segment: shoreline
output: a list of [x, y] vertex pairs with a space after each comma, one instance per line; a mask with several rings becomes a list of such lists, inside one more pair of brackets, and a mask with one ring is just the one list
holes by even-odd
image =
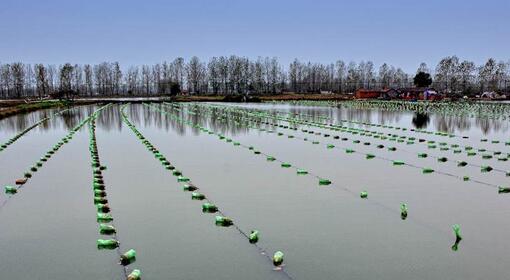
[[284, 101], [297, 101], [301, 100], [318, 101], [335, 101], [352, 100], [352, 96], [335, 94], [328, 95], [320, 94], [283, 94], [281, 95], [251, 96], [248, 100], [243, 100], [243, 96], [239, 96], [231, 95], [227, 96], [219, 95], [214, 95], [175, 96], [171, 97], [167, 96], [139, 96], [127, 97], [123, 96], [101, 97], [81, 97], [70, 100], [60, 100], [56, 99], [37, 101], [39, 100], [27, 101], [24, 99], [12, 99], [0, 100], [0, 120], [21, 113], [28, 113], [36, 110], [68, 106], [84, 105], [102, 103], [119, 103], [130, 102], [134, 103], [149, 102], [230, 102], [236, 103], [249, 102]]
[[19, 114], [24, 114], [43, 109], [56, 108], [73, 106], [80, 105], [85, 105], [97, 103], [98, 102], [84, 101], [76, 101], [72, 102], [68, 101], [48, 100], [38, 102], [26, 103], [22, 100], [20, 100], [17, 102], [10, 100], [8, 102], [0, 101], [0, 120]]
[[[28, 102], [24, 99], [14, 99], [0, 100], [0, 120], [21, 113], [28, 113], [36, 110], [43, 109], [70, 106], [84, 105], [106, 103], [122, 103], [129, 102], [134, 103], [149, 102], [153, 103], [166, 102], [220, 102], [239, 103], [250, 102], [254, 103], [276, 101], [353, 101], [357, 100], [362, 101], [383, 101], [376, 99], [355, 99], [353, 95], [341, 94], [298, 94], [288, 93], [289, 94], [250, 96], [246, 101], [243, 96], [230, 95], [226, 96], [220, 95], [211, 95], [175, 96], [171, 97], [167, 96], [136, 96], [128, 97], [122, 96], [100, 97], [80, 97], [73, 100], [60, 100], [56, 99], [39, 101], [35, 100]], [[470, 99], [458, 101], [452, 100], [448, 102], [501, 102], [501, 100], [491, 100]], [[400, 100], [389, 100], [389, 102], [394, 101]]]

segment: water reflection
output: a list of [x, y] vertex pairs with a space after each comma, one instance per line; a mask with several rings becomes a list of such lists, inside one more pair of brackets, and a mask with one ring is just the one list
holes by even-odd
[[415, 115], [412, 120], [412, 122], [415, 128], [420, 129], [426, 128], [428, 124], [430, 121], [430, 117], [425, 113], [415, 113]]
[[[502, 120], [496, 120], [482, 117], [450, 116], [434, 114], [430, 114], [403, 112], [390, 111], [373, 109], [348, 109], [344, 108], [338, 110], [336, 120], [345, 120], [363, 122], [378, 123], [386, 125], [393, 124], [421, 129], [427, 129], [444, 131], [452, 133], [460, 133], [468, 131], [475, 128], [484, 135], [491, 133], [503, 133], [509, 131], [509, 122]], [[407, 123], [406, 116], [412, 116], [411, 123]], [[428, 127], [431, 122], [434, 127]]]
[[121, 131], [122, 129], [122, 121], [119, 108], [118, 106], [111, 106], [109, 107], [104, 109], [101, 113], [96, 120], [96, 122], [100, 128], [109, 131], [114, 130]]
[[458, 248], [458, 246], [460, 242], [462, 239], [458, 239], [458, 237], [455, 242], [452, 246], [451, 249], [454, 251], [458, 251], [459, 246]]
[[[507, 133], [510, 125], [507, 121], [484, 118], [473, 118], [461, 116], [450, 116], [430, 114], [390, 111], [374, 109], [363, 109], [320, 107], [292, 106], [276, 106], [260, 104], [236, 104], [235, 106], [243, 108], [250, 111], [263, 110], [276, 117], [280, 111], [308, 116], [312, 120], [323, 122], [339, 122], [343, 120], [391, 125], [414, 128], [446, 131], [452, 133], [463, 133], [469, 131], [479, 132], [485, 135], [493, 133]], [[140, 104], [132, 104], [126, 108], [129, 117], [137, 125], [152, 126], [165, 131], [172, 130], [181, 135], [188, 133], [199, 134], [198, 129], [187, 126], [165, 114]], [[202, 113], [193, 115], [178, 111], [162, 104], [152, 104], [160, 109], [169, 111], [193, 123], [208, 127], [220, 133], [229, 133], [233, 135], [247, 133], [249, 129], [242, 125], [238, 124], [230, 117], [224, 120], [218, 120], [217, 118], [221, 112], [216, 109], [211, 110], [212, 118]], [[63, 108], [49, 109], [13, 116], [0, 121], [0, 130], [5, 133], [14, 134], [19, 132], [42, 118], [49, 116], [63, 110]], [[60, 127], [70, 129], [78, 124], [82, 119], [96, 110], [98, 106], [77, 106], [59, 116], [41, 124], [38, 129], [48, 130]], [[97, 121], [101, 128], [109, 131], [113, 130], [122, 131], [123, 125], [119, 110], [121, 105], [115, 105], [103, 110]], [[345, 121], [344, 125], [352, 125]], [[63, 123], [58, 119], [63, 118]]]
[[27, 127], [37, 122], [42, 119], [53, 115], [59, 112], [64, 111], [61, 115], [52, 118], [40, 124], [38, 128], [45, 131], [62, 127], [65, 129], [70, 129], [76, 126], [84, 116], [88, 115], [93, 107], [87, 106], [77, 106], [77, 107], [46, 109], [28, 113], [15, 115], [0, 121], [0, 130], [5, 133], [10, 133], [15, 134], [23, 130]]

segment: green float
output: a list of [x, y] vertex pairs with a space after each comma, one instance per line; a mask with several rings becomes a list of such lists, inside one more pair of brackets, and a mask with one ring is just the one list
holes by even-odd
[[202, 211], [205, 213], [214, 213], [218, 211], [218, 207], [215, 205], [211, 203], [207, 203], [209, 202], [202, 204]]
[[114, 249], [118, 247], [119, 246], [119, 242], [117, 240], [113, 239], [98, 239], [97, 241], [97, 245], [98, 249]]
[[499, 186], [498, 189], [498, 193], [510, 193], [510, 187], [503, 187]]
[[125, 266], [130, 264], [136, 261], [136, 251], [133, 249], [131, 249], [129, 250], [120, 256], [120, 263]]
[[205, 199], [205, 195], [201, 193], [196, 192], [192, 192], [191, 197], [194, 200], [203, 200]]
[[423, 174], [429, 174], [434, 172], [434, 169], [430, 168], [423, 168], [422, 171]]
[[99, 226], [99, 230], [100, 234], [107, 235], [111, 235], [116, 233], [116, 230], [114, 226], [106, 224], [100, 224]]
[[360, 192], [360, 198], [366, 199], [367, 197], [368, 199], [368, 192], [367, 191], [364, 191]]
[[233, 221], [229, 218], [222, 216], [215, 216], [215, 223], [217, 226], [221, 226], [226, 227], [233, 225]]
[[178, 182], [189, 182], [190, 180], [189, 178], [182, 176], [178, 176], [177, 179]]
[[408, 214], [408, 209], [407, 204], [403, 203], [402, 202], [400, 206], [401, 214], [401, 219], [404, 220], [407, 218]]
[[141, 280], [141, 274], [140, 270], [136, 269], [134, 270], [128, 275], [127, 280]]
[[256, 230], [252, 230], [249, 235], [249, 242], [253, 244], [257, 243], [259, 239], [259, 232]]
[[112, 215], [105, 213], [97, 213], [97, 222], [108, 222], [113, 221], [113, 219]]
[[197, 187], [191, 184], [186, 184], [183, 186], [183, 190], [186, 191], [194, 191], [198, 189]]
[[5, 186], [5, 193], [8, 194], [16, 194], [17, 192], [17, 188], [13, 186]]
[[320, 179], [319, 181], [319, 185], [325, 186], [326, 185], [330, 185], [332, 182], [330, 180], [326, 179]]
[[283, 263], [284, 259], [284, 255], [283, 252], [279, 251], [278, 251], [276, 252], [275, 252], [272, 258], [273, 263], [275, 266], [279, 266]]

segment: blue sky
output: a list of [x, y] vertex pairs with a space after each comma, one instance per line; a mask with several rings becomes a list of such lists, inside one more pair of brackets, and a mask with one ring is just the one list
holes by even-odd
[[178, 56], [188, 58], [195, 54], [204, 60], [214, 56], [235, 54], [252, 58], [259, 56], [276, 56], [286, 65], [295, 58], [326, 63], [341, 59], [348, 61], [372, 60], [377, 65], [387, 62], [412, 73], [422, 61], [434, 66], [441, 57], [455, 54], [462, 59], [472, 60], [479, 64], [491, 57], [501, 60], [510, 60], [510, 0], [465, 1], [449, 0], [412, 1], [408, 0], [385, 1], [381, 0], [348, 1], [318, 0], [311, 1], [289, 0], [255, 0], [251, 1], [235, 0], [189, 0], [185, 1], [97, 0], [80, 1], [74, 0], [2, 0], [0, 4], [0, 62], [22, 61], [28, 63], [97, 63], [103, 61], [118, 61], [122, 64], [150, 64], [172, 59]]

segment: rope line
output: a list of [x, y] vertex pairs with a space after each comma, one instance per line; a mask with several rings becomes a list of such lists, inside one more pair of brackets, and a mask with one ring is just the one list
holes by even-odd
[[[124, 106], [121, 112], [124, 123], [131, 129], [134, 134], [138, 136], [139, 139], [143, 139], [144, 144], [147, 146], [148, 150], [153, 151], [158, 151], [158, 153], [162, 155], [163, 161], [167, 158], [149, 142], [141, 132], [139, 132], [135, 125], [131, 123], [128, 117], [125, 113], [124, 110], [126, 106]], [[265, 249], [256, 243], [250, 243], [258, 250], [260, 254], [264, 256], [272, 263], [272, 259]], [[248, 233], [239, 227], [236, 223], [232, 222], [231, 224], [238, 233], [244, 237], [249, 240], [250, 238]], [[217, 205], [202, 191], [201, 192], [204, 196], [203, 200], [213, 205]], [[281, 268], [280, 270], [289, 280], [295, 280], [285, 269]], [[224, 217], [229, 217], [225, 212], [217, 207], [215, 211]], [[188, 184], [194, 185], [191, 179], [189, 179]]]

